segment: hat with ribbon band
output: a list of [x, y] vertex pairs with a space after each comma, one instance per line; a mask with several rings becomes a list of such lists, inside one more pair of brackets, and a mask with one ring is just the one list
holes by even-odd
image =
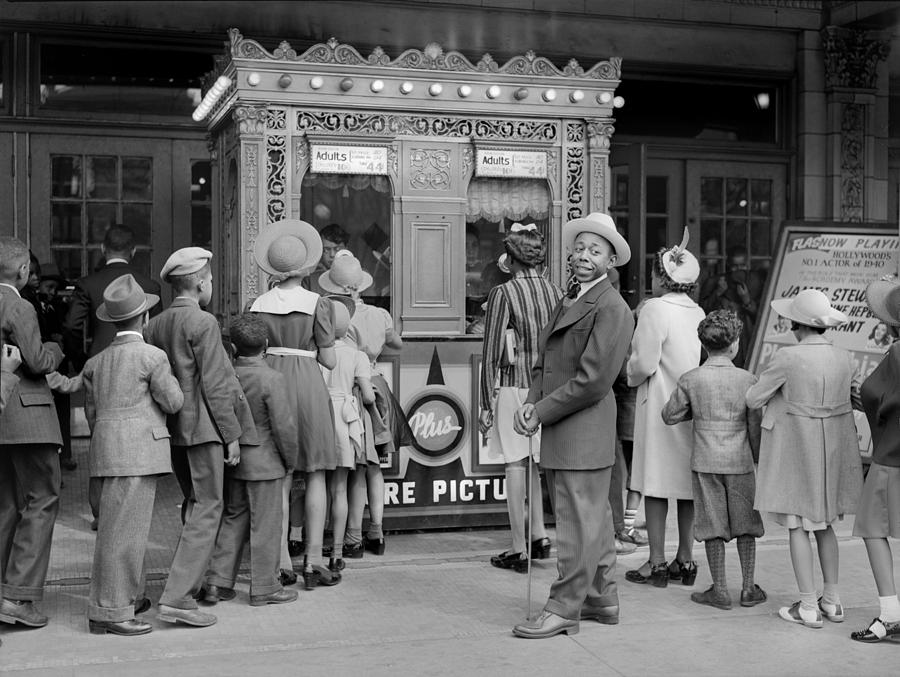
[[145, 293], [131, 274], [126, 274], [115, 279], [107, 285], [103, 293], [103, 301], [96, 311], [96, 317], [102, 321], [111, 322], [124, 321], [143, 314], [159, 302], [159, 295]]
[[784, 299], [777, 299], [770, 302], [771, 308], [778, 314], [802, 325], [817, 328], [828, 328], [837, 326], [848, 321], [848, 316], [832, 307], [826, 295], [821, 291], [814, 289], [804, 289], [792, 298]]

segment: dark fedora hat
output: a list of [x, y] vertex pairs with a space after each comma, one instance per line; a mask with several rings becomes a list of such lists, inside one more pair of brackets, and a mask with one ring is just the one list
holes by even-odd
[[160, 298], [155, 294], [146, 294], [131, 274], [127, 274], [117, 278], [107, 285], [103, 293], [103, 302], [97, 309], [96, 314], [99, 320], [110, 322], [124, 321], [140, 315], [147, 311], [158, 303]]

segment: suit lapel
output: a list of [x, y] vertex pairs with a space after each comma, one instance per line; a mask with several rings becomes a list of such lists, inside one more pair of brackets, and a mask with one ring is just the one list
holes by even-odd
[[561, 314], [556, 321], [553, 331], [558, 331], [570, 326], [580, 320], [592, 310], [600, 297], [606, 290], [612, 289], [608, 279], [604, 279], [593, 287], [574, 303], [566, 309], [562, 302], [559, 304], [562, 309]]

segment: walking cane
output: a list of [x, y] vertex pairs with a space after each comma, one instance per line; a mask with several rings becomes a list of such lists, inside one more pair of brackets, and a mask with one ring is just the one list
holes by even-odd
[[531, 522], [532, 488], [533, 444], [533, 435], [529, 435], [528, 439], [529, 443], [529, 454], [527, 472], [526, 508], [527, 520], [527, 526], [525, 534], [526, 538], [528, 562], [527, 563], [527, 591], [528, 613], [527, 620], [532, 620], [532, 554], [530, 544]]

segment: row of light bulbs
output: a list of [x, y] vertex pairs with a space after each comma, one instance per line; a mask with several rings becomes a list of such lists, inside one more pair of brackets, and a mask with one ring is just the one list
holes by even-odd
[[[625, 102], [622, 96], [614, 96], [609, 92], [601, 92], [596, 95], [597, 102], [601, 104], [611, 104], [616, 108], [621, 108]], [[484, 90], [484, 95], [489, 99], [497, 99], [504, 93], [499, 85], [491, 85]], [[556, 89], [549, 88], [541, 91], [540, 96], [544, 102], [553, 102], [558, 98], [559, 94]], [[463, 84], [457, 87], [456, 92], [460, 98], [469, 98], [475, 91], [471, 85]], [[578, 88], [569, 92], [568, 100], [573, 103], [578, 103], [584, 100], [586, 93]], [[527, 87], [518, 87], [513, 92], [513, 97], [520, 101], [527, 99], [532, 94]], [[444, 85], [440, 83], [431, 83], [426, 90], [433, 97], [439, 97], [444, 91]], [[342, 91], [347, 92], [353, 89], [356, 83], [350, 76], [340, 79], [339, 86]], [[386, 87], [384, 80], [376, 79], [369, 83], [370, 92], [381, 93]], [[409, 95], [415, 90], [415, 83], [408, 81], [402, 81], [399, 86], [400, 94]], [[309, 81], [309, 87], [314, 90], [320, 90], [325, 84], [325, 79], [320, 76], [313, 76]], [[247, 83], [254, 87], [259, 85], [261, 81], [261, 75], [257, 72], [252, 72], [247, 75]], [[283, 89], [290, 87], [293, 82], [292, 76], [284, 74], [278, 78], [278, 85]]]

